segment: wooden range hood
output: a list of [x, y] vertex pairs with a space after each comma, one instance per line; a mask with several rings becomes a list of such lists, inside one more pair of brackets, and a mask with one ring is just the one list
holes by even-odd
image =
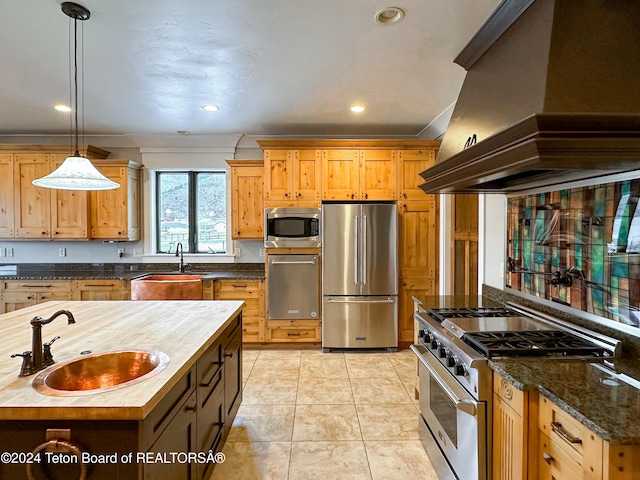
[[640, 169], [640, 16], [640, 3], [635, 0], [504, 0], [455, 61], [468, 71], [434, 166], [421, 173], [425, 181], [420, 187], [427, 193], [510, 193]]

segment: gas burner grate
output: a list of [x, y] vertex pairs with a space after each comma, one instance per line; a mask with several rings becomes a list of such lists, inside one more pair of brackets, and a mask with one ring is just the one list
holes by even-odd
[[518, 331], [514, 332], [471, 332], [464, 335], [463, 340], [488, 358], [524, 356], [554, 356], [579, 357], [588, 356], [601, 357], [607, 354], [605, 349], [570, 333], [562, 331]]
[[462, 308], [436, 308], [428, 310], [429, 315], [441, 323], [443, 321], [448, 318], [465, 318], [488, 317], [506, 317], [521, 316], [522, 314], [505, 307], [464, 307]]

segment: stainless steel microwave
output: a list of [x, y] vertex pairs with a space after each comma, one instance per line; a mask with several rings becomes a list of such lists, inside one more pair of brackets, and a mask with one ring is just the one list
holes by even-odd
[[265, 240], [264, 244], [266, 248], [315, 248], [320, 246], [320, 226], [321, 210], [317, 208], [287, 207], [265, 208], [265, 226], [264, 230]]

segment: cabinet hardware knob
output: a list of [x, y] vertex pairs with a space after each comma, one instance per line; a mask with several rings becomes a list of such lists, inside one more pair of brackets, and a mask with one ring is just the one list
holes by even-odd
[[550, 465], [554, 460], [554, 458], [545, 452], [543, 452], [543, 455], [542, 455], [545, 462]]
[[302, 334], [300, 333], [289, 333], [286, 335], [291, 336], [299, 336]]
[[185, 405], [185, 410], [190, 411], [196, 411], [197, 407], [196, 405], [187, 405], [186, 407]]
[[561, 423], [557, 422], [551, 422], [551, 427], [553, 432], [557, 433], [562, 439], [572, 444], [582, 444], [582, 439], [573, 436], [564, 430]]
[[223, 355], [227, 358], [231, 358], [233, 357], [233, 353], [226, 353]]

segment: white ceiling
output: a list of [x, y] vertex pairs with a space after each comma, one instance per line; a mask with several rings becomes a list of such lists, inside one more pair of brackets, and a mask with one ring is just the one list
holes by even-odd
[[[91, 10], [91, 19], [80, 24], [84, 27], [85, 116], [84, 131], [86, 135], [174, 135], [180, 130], [196, 134], [364, 136], [416, 136], [456, 99], [466, 72], [452, 61], [500, 2], [496, 0], [267, 0], [84, 0], [81, 4]], [[69, 134], [69, 115], [53, 110], [55, 103], [69, 103], [69, 33], [73, 23], [60, 11], [60, 0], [2, 1], [2, 26], [0, 33], [0, 136]], [[405, 18], [394, 26], [381, 26], [374, 22], [375, 12], [392, 4], [405, 10]], [[356, 101], [367, 105], [364, 113], [356, 115], [348, 109]], [[210, 113], [200, 108], [209, 102], [220, 106], [220, 112]]]

